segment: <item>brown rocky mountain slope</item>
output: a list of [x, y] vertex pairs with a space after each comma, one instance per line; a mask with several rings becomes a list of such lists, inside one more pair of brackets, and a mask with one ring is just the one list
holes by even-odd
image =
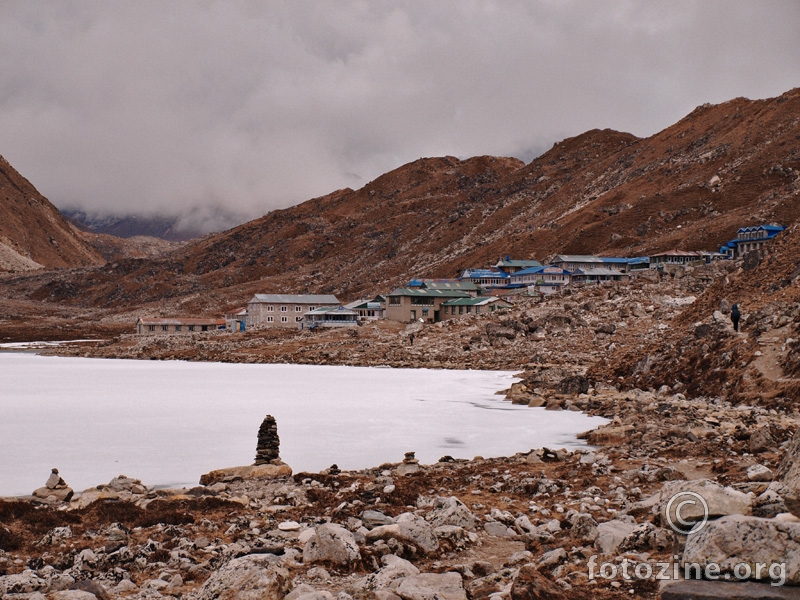
[[512, 158], [476, 157], [464, 161], [451, 157], [420, 159], [377, 178], [359, 190], [344, 189], [265, 216], [223, 233], [207, 236], [156, 260], [121, 260], [97, 269], [15, 282], [39, 301], [114, 308], [156, 303], [161, 311], [214, 311], [241, 304], [255, 291], [333, 292], [345, 299], [386, 290], [413, 276], [452, 277], [465, 267], [488, 265], [504, 254], [542, 259], [557, 253], [646, 254], [675, 247], [712, 250], [733, 237], [738, 226], [768, 222], [794, 225], [800, 213], [800, 88], [776, 98], [756, 101], [739, 98], [719, 105], [699, 107], [673, 126], [646, 139], [608, 130], [594, 130], [559, 143], [527, 166]]
[[0, 271], [26, 271], [44, 268], [67, 268], [103, 264], [102, 258], [61, 216], [57, 208], [39, 193], [32, 184], [18, 173], [4, 158], [0, 157]]

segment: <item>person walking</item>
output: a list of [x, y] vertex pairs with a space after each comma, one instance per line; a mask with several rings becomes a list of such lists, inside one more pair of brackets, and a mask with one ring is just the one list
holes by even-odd
[[739, 309], [738, 304], [733, 304], [731, 310], [731, 318], [734, 330], [738, 333], [739, 322], [741, 315]]

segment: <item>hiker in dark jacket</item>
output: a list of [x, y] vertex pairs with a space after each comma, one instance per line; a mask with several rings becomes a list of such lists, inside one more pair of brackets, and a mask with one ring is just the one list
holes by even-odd
[[733, 304], [731, 311], [731, 318], [733, 325], [734, 331], [738, 332], [739, 321], [741, 316], [739, 309], [738, 304]]

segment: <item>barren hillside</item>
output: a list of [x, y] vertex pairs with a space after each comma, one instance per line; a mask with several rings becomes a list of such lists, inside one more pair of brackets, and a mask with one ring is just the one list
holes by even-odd
[[97, 252], [79, 236], [61, 216], [58, 210], [36, 190], [34, 186], [17, 172], [4, 158], [0, 157], [0, 271], [26, 271], [44, 268], [65, 268], [100, 264], [104, 261]]

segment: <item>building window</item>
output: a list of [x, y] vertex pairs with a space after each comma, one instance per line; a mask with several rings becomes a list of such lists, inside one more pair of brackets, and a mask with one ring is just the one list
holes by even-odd
[[189, 325], [188, 328], [189, 331], [195, 331], [195, 326], [193, 325]]
[[296, 312], [300, 312], [302, 311], [302, 307], [300, 306], [295, 306], [295, 310]]
[[400, 306], [401, 304], [401, 298], [399, 297], [391, 297], [390, 295], [389, 300], [389, 305], [392, 306]]
[[475, 313], [478, 314], [480, 313], [479, 306], [476, 306], [475, 309]]
[[269, 312], [273, 312], [274, 310], [274, 306], [272, 305], [267, 305], [266, 310]]
[[274, 321], [274, 317], [272, 316], [268, 316], [266, 320], [268, 321], [266, 322], [272, 323]]
[[201, 328], [202, 331], [208, 331], [208, 325], [202, 325]]
[[296, 322], [299, 322], [303, 320], [303, 317], [301, 316], [296, 316], [295, 319]]
[[287, 312], [288, 308], [287, 306], [281, 306], [281, 312]]
[[155, 331], [155, 325], [149, 325], [148, 328], [148, 330], [152, 332], [153, 331]]
[[462, 306], [457, 307], [459, 308], [459, 315], [463, 314], [463, 311], [464, 307]]
[[180, 332], [182, 330], [182, 326], [180, 325], [176, 325], [175, 327], [175, 331], [178, 332]]
[[466, 306], [466, 313], [469, 314], [471, 313], [471, 308], [473, 307], [469, 306]]
[[313, 311], [317, 308], [314, 306], [309, 306], [308, 310], [311, 311]]
[[281, 322], [288, 322], [288, 317], [284, 316], [281, 317]]
[[429, 313], [429, 309], [427, 308], [423, 308], [422, 311], [422, 315], [426, 317], [427, 317]]
[[168, 330], [168, 325], [163, 325], [162, 324], [161, 329], [163, 332], [167, 332]]

